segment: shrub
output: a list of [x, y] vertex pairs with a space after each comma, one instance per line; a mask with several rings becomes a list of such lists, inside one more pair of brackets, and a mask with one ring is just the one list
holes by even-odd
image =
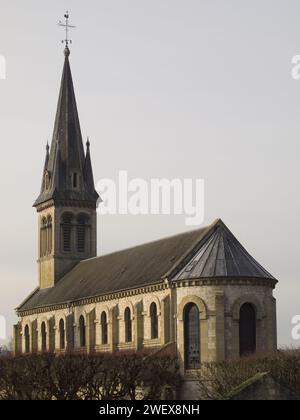
[[296, 350], [288, 350], [286, 351], [281, 351], [267, 355], [263, 357], [248, 357], [240, 360], [229, 362], [203, 364], [201, 369], [198, 374], [199, 388], [201, 399], [226, 399], [230, 392], [241, 384], [259, 373], [269, 373], [277, 382], [293, 391], [295, 394], [300, 396], [300, 351]]
[[75, 354], [57, 355], [45, 353], [13, 357], [0, 357], [0, 400], [69, 400], [86, 399], [103, 400], [138, 399], [150, 399], [159, 398], [166, 386], [174, 390], [179, 382], [178, 366], [175, 358], [149, 356], [134, 354], [124, 354], [110, 355], [106, 354], [92, 355]]

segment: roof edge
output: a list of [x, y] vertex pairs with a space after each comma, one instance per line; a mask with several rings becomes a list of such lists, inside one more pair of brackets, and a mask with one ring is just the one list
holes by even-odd
[[182, 257], [179, 261], [177, 261], [169, 271], [162, 276], [162, 278], [173, 277], [177, 274], [185, 263], [187, 263], [190, 258], [192, 258], [201, 246], [203, 242], [209, 238], [213, 233], [216, 227], [220, 226], [221, 225], [228, 229], [221, 219], [219, 218], [212, 223], [206, 227], [204, 225], [203, 230], [206, 230], [206, 232], [201, 231], [201, 234], [199, 231], [199, 237], [189, 249]]

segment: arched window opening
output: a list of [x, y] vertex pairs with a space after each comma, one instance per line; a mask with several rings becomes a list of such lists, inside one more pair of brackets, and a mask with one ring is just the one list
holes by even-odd
[[240, 307], [240, 311], [239, 332], [240, 352], [240, 356], [246, 356], [252, 354], [256, 352], [256, 311], [254, 306], [250, 303], [246, 303]]
[[77, 222], [77, 248], [78, 252], [85, 252], [86, 250], [86, 245], [87, 225], [87, 217], [83, 216], [79, 216]]
[[59, 346], [61, 350], [64, 350], [65, 348], [65, 324], [63, 319], [61, 319], [59, 323]]
[[44, 216], [41, 221], [40, 236], [40, 256], [43, 257], [47, 255], [47, 220]]
[[86, 330], [84, 317], [81, 315], [79, 319], [79, 329], [80, 343], [80, 347], [85, 347], [86, 345]]
[[124, 314], [125, 326], [125, 342], [127, 343], [132, 342], [132, 326], [131, 313], [130, 308], [127, 307], [125, 310]]
[[107, 315], [105, 311], [103, 311], [101, 315], [101, 341], [102, 345], [104, 345], [108, 344], [108, 330], [107, 319]]
[[199, 368], [200, 364], [200, 333], [199, 310], [195, 303], [190, 303], [185, 306], [184, 312], [184, 338], [185, 360], [185, 369], [194, 369]]
[[157, 306], [155, 302], [153, 302], [152, 304], [151, 302], [150, 310], [151, 328], [151, 339], [157, 339], [158, 337], [158, 319]]
[[72, 218], [73, 218], [72, 214], [68, 214], [70, 213], [63, 215], [62, 221], [63, 249], [64, 252], [70, 252], [71, 250], [71, 243], [72, 223]]
[[30, 351], [30, 335], [29, 326], [27, 325], [26, 324], [24, 332], [25, 340], [25, 353], [29, 353]]
[[42, 352], [45, 352], [47, 348], [47, 339], [46, 326], [45, 322], [42, 322], [41, 327], [41, 348]]
[[47, 221], [47, 255], [51, 254], [52, 252], [52, 217], [50, 216], [48, 216]]

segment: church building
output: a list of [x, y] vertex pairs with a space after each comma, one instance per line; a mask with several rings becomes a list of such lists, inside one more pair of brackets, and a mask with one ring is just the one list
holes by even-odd
[[158, 351], [176, 353], [179, 359], [182, 371], [198, 368], [202, 362], [231, 360], [250, 353], [263, 353], [277, 349], [276, 325], [276, 302], [272, 293], [278, 281], [250, 255], [221, 220], [217, 220], [209, 226], [107, 255], [97, 257], [97, 204], [100, 198], [95, 190], [89, 140], [84, 149], [69, 60], [70, 51], [67, 45], [64, 51], [64, 64], [51, 147], [47, 146], [40, 193], [34, 204], [37, 212], [38, 228], [38, 286], [17, 308], [18, 322], [14, 327], [14, 349], [16, 354], [36, 352], [53, 352], [60, 354], [67, 352], [87, 352]]

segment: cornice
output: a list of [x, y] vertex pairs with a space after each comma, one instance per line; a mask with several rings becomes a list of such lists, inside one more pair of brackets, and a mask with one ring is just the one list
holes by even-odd
[[112, 300], [116, 300], [132, 296], [141, 295], [155, 292], [164, 290], [169, 288], [169, 283], [165, 282], [154, 283], [150, 285], [118, 291], [106, 294], [100, 295], [84, 298], [82, 298], [68, 302], [64, 302], [57, 304], [49, 305], [41, 307], [33, 308], [32, 310], [18, 311], [17, 309], [17, 314], [22, 317], [34, 314], [49, 312], [69, 308], [73, 308], [79, 306], [83, 306], [95, 303], [111, 301]]
[[175, 288], [195, 286], [260, 286], [269, 287], [274, 289], [278, 281], [276, 280], [266, 278], [242, 277], [244, 278], [232, 277], [216, 277], [214, 278], [188, 279], [171, 280], [171, 287]]
[[96, 209], [96, 203], [91, 201], [87, 201], [67, 200], [55, 200], [51, 199], [51, 200], [45, 202], [37, 205], [36, 208], [37, 212], [40, 212], [44, 210], [54, 206], [57, 207], [70, 207], [85, 208]]
[[113, 300], [118, 300], [123, 298], [151, 293], [169, 289], [173, 289], [185, 287], [206, 286], [245, 286], [266, 287], [274, 289], [278, 280], [255, 278], [204, 278], [202, 279], [193, 279], [170, 281], [168, 279], [164, 279], [160, 282], [138, 287], [90, 297], [82, 298], [76, 300], [34, 308], [26, 311], [17, 311], [18, 316], [22, 317], [40, 313], [51, 312], [63, 309], [68, 309], [88, 305], [95, 303], [105, 302]]

